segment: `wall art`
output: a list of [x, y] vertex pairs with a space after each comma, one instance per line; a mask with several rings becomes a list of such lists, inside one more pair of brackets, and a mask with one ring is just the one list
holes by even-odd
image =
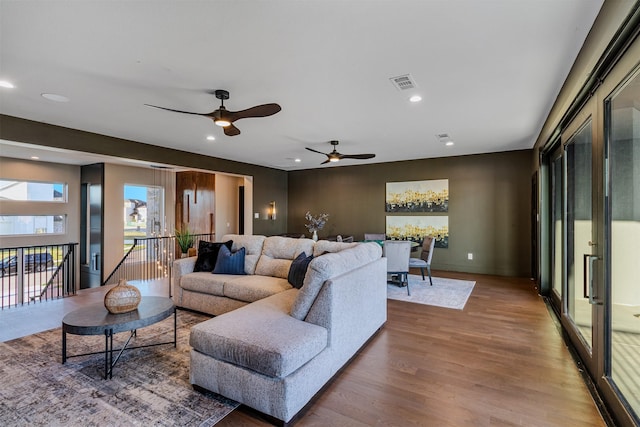
[[435, 247], [440, 248], [448, 248], [449, 242], [448, 216], [386, 216], [386, 233], [387, 239], [396, 240], [409, 240], [418, 242], [422, 241], [425, 235], [433, 236], [436, 240]]
[[448, 183], [448, 179], [442, 179], [438, 180], [411, 181], [403, 182], [390, 182], [386, 183], [386, 187], [385, 208], [386, 212], [448, 212], [449, 194]]

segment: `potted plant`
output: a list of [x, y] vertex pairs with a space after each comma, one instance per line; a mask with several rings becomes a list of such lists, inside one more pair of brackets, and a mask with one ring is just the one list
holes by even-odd
[[329, 215], [325, 213], [322, 213], [314, 217], [308, 210], [305, 215], [305, 219], [308, 221], [305, 225], [308, 231], [312, 233], [312, 240], [317, 241], [318, 239], [317, 232], [323, 228], [325, 224], [328, 219]]
[[194, 242], [194, 236], [189, 230], [186, 226], [181, 230], [176, 229], [175, 233], [175, 237], [176, 241], [180, 248], [183, 258], [187, 256], [189, 249], [193, 246]]

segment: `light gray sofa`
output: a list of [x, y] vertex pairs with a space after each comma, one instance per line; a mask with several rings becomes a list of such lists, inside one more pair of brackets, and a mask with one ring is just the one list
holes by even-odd
[[[191, 352], [190, 380], [193, 385], [228, 397], [286, 424], [290, 422], [323, 387], [356, 353], [386, 321], [386, 259], [381, 257], [381, 248], [376, 242], [351, 245], [320, 241], [312, 245], [317, 257], [310, 262], [302, 287], [279, 291], [192, 327], [190, 338]], [[277, 264], [284, 268], [283, 258], [274, 258], [273, 267]], [[251, 270], [251, 260], [247, 256], [244, 270]], [[324, 251], [330, 247], [344, 249], [337, 252]], [[262, 255], [269, 252], [269, 245], [265, 245]], [[257, 259], [255, 272], [261, 271]]]
[[287, 279], [292, 261], [301, 253], [317, 256], [326, 252], [335, 252], [358, 245], [355, 243], [343, 243], [324, 241], [315, 242], [311, 239], [274, 236], [228, 234], [222, 237], [222, 242], [233, 240], [232, 251], [245, 247], [245, 275], [213, 274], [209, 272], [193, 272], [197, 257], [182, 258], [174, 261], [172, 272], [172, 297], [176, 306], [214, 315], [219, 315], [275, 294], [292, 289]]

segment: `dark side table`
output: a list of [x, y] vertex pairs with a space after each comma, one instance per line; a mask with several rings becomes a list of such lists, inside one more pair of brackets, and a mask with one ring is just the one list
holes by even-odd
[[[105, 362], [104, 379], [112, 378], [113, 369], [125, 349], [133, 349], [168, 344], [172, 344], [176, 347], [177, 340], [176, 330], [177, 324], [176, 309], [171, 297], [144, 296], [136, 310], [127, 313], [115, 314], [109, 313], [102, 303], [93, 304], [76, 310], [65, 315], [62, 322], [62, 364], [66, 363], [67, 358], [104, 353]], [[128, 347], [129, 342], [136, 334], [137, 329], [154, 324], [169, 317], [172, 313], [174, 317], [174, 325], [173, 342], [165, 342], [134, 347]], [[67, 333], [78, 335], [105, 335], [105, 345], [104, 352], [96, 352], [79, 354], [67, 356]], [[125, 331], [130, 331], [130, 335], [126, 342], [121, 349], [113, 350], [113, 334]], [[118, 353], [114, 361], [114, 351]]]

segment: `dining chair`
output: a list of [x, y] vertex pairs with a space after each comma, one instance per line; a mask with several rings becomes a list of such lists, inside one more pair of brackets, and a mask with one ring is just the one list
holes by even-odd
[[[383, 256], [387, 258], [387, 274], [392, 276], [391, 284], [392, 283], [399, 286], [403, 286], [406, 284], [408, 295], [411, 296], [408, 279], [411, 245], [411, 241], [391, 240], [385, 240], [383, 247]], [[393, 280], [394, 275], [398, 276], [398, 281]]]
[[419, 258], [411, 258], [408, 265], [412, 268], [420, 268], [422, 275], [422, 279], [425, 280], [425, 276], [424, 271], [426, 267], [428, 273], [430, 284], [432, 287], [431, 262], [435, 245], [435, 239], [430, 236], [425, 236], [423, 242], [422, 247], [422, 251]]

